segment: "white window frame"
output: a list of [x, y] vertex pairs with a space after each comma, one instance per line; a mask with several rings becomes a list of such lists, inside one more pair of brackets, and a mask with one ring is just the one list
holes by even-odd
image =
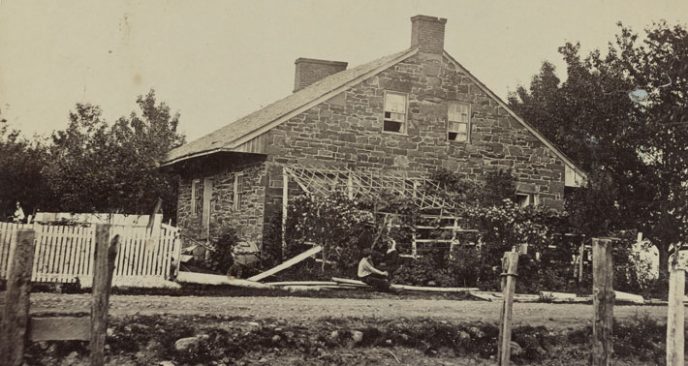
[[[383, 98], [383, 120], [382, 131], [383, 133], [398, 134], [407, 134], [408, 116], [409, 99], [407, 93], [398, 92], [385, 90]], [[403, 118], [399, 118], [401, 113], [389, 111], [387, 109], [387, 95], [393, 95], [402, 96], [404, 99], [404, 109]], [[399, 131], [385, 130], [385, 122], [400, 123], [400, 127]], [[392, 113], [397, 114], [396, 118]]]
[[244, 174], [242, 173], [237, 173], [234, 175], [233, 192], [233, 209], [238, 211], [241, 207], [241, 201], [240, 203], [241, 196], [240, 191], [239, 191], [241, 183], [243, 183], [243, 178]]
[[202, 223], [204, 228], [206, 232], [206, 237], [208, 237], [210, 229], [210, 221], [212, 200], [213, 190], [213, 181], [211, 177], [207, 177], [203, 179], [202, 211]]
[[[459, 143], [471, 143], [471, 138], [472, 125], [471, 116], [472, 112], [470, 103], [461, 102], [457, 101], [450, 101], [447, 107], [447, 141], [453, 141]], [[467, 111], [465, 121], [460, 120], [453, 120], [450, 112], [452, 105], [465, 106]], [[466, 128], [466, 132], [465, 134], [466, 138], [465, 141], [459, 140], [457, 138], [463, 135], [457, 130], [452, 129], [452, 124], [465, 124]], [[452, 133], [456, 134], [452, 140], [451, 136]]]
[[190, 199], [191, 205], [191, 212], [192, 216], [197, 214], [196, 199], [196, 194], [197, 184], [200, 183], [200, 179], [192, 179], [191, 182], [191, 201]]

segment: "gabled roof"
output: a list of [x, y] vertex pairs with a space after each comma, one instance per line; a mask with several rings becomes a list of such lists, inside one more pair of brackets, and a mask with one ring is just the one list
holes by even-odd
[[[224, 151], [234, 151], [242, 144], [264, 133], [283, 122], [316, 105], [333, 97], [352, 86], [379, 73], [416, 54], [419, 50], [414, 48], [390, 55], [359, 66], [330, 75], [278, 101], [248, 115], [196, 140], [171, 150], [161, 165], [170, 165], [180, 161], [196, 157]], [[500, 98], [445, 51], [444, 55], [459, 68], [485, 93], [492, 98], [515, 119], [565, 163], [566, 169], [566, 185], [578, 186], [586, 181], [586, 174], [550, 141], [533, 127], [513, 112]]]
[[364, 80], [376, 74], [417, 53], [417, 49], [409, 49], [373, 61], [326, 77], [284, 98], [200, 138], [171, 150], [161, 165], [170, 165], [183, 160], [222, 151], [231, 151], [241, 144], [261, 134], [285, 120], [311, 107], [340, 93], [351, 85]]

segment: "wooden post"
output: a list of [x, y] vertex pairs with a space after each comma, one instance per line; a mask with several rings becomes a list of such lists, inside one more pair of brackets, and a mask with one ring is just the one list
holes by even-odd
[[683, 301], [685, 294], [685, 270], [677, 265], [677, 252], [671, 262], [671, 266], [669, 282], [668, 314], [667, 323], [666, 354], [666, 366], [684, 366], [684, 306]]
[[584, 264], [585, 256], [585, 244], [584, 242], [580, 244], [579, 253], [578, 274], [578, 281], [579, 287], [582, 283], [583, 279]]
[[612, 240], [605, 238], [593, 238], [593, 296], [594, 316], [593, 320], [592, 359], [592, 366], [607, 366], [611, 365], [611, 359], [613, 351], [613, 344], [612, 340], [613, 330], [613, 309], [615, 298], [615, 294], [613, 288], [613, 271], [612, 248]]
[[117, 252], [117, 248], [119, 236], [115, 236], [110, 243], [110, 225], [104, 224], [98, 224], [96, 227], [96, 245], [94, 275], [93, 281], [92, 292], [91, 323], [90, 348], [91, 349], [90, 360], [91, 366], [100, 366], [104, 364], [104, 348], [106, 339], [108, 306], [110, 290]]
[[288, 209], [288, 194], [289, 178], [287, 168], [283, 167], [282, 175], [283, 179], [282, 204], [282, 226], [281, 230], [282, 236], [282, 258], [285, 258], [286, 254], [286, 232]]
[[513, 301], [515, 292], [519, 252], [506, 252], [503, 258], [502, 288], [503, 292], [503, 300], [502, 309], [500, 315], [499, 344], [498, 342], [498, 366], [508, 366], [510, 363], [510, 354], [512, 315]]
[[33, 265], [35, 232], [31, 229], [18, 230], [13, 256], [8, 259], [12, 262], [11, 270], [8, 274], [7, 289], [5, 296], [5, 303], [0, 330], [0, 366], [19, 366], [23, 364], [23, 357], [29, 321], [30, 295], [31, 289], [31, 280]]

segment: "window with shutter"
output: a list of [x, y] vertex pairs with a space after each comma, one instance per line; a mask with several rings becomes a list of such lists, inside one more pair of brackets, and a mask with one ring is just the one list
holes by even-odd
[[407, 98], [406, 94], [391, 92], [385, 92], [384, 115], [383, 131], [387, 132], [406, 133], [406, 120]]
[[448, 106], [447, 127], [447, 132], [448, 140], [460, 142], [470, 142], [471, 121], [470, 120], [470, 104], [455, 102], [450, 102]]

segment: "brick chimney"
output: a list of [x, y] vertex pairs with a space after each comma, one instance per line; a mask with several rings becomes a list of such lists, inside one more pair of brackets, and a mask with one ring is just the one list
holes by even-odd
[[295, 62], [295, 75], [294, 92], [304, 88], [330, 75], [346, 70], [348, 63], [346, 62], [332, 61], [304, 58], [298, 58]]
[[444, 49], [444, 39], [446, 19], [423, 15], [417, 15], [411, 18], [412, 26], [412, 37], [411, 44], [412, 48], [418, 47], [421, 52], [436, 54], [442, 54]]

